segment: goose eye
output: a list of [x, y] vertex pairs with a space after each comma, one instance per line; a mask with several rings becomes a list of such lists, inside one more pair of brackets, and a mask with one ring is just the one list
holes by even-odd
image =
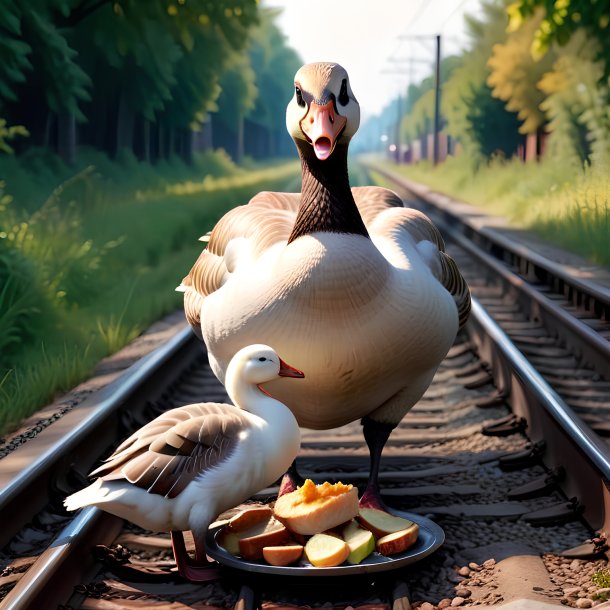
[[342, 82], [339, 96], [338, 100], [339, 102], [342, 106], [346, 106], [349, 102], [349, 96], [347, 90], [347, 80], [343, 78]]
[[306, 106], [305, 105], [305, 102], [302, 96], [302, 94], [301, 89], [297, 86], [296, 85], [295, 90], [298, 105], [302, 107]]
[[258, 361], [259, 360], [261, 362], [263, 362], [267, 360], [265, 357], [259, 357]]

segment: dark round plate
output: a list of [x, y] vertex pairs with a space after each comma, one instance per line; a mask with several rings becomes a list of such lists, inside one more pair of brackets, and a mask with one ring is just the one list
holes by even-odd
[[445, 537], [444, 532], [441, 527], [429, 519], [413, 513], [393, 510], [392, 513], [415, 522], [419, 525], [419, 534], [415, 544], [405, 552], [387, 557], [375, 552], [370, 555], [362, 562], [356, 565], [343, 564], [335, 567], [314, 567], [303, 558], [298, 564], [287, 566], [272, 566], [261, 560], [248, 561], [229, 553], [217, 543], [216, 537], [222, 525], [208, 530], [206, 538], [206, 553], [221, 564], [232, 568], [250, 572], [297, 577], [339, 576], [388, 571], [414, 563], [431, 554], [443, 544]]

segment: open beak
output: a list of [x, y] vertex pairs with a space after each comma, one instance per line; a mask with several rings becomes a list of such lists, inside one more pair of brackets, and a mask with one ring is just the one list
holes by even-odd
[[346, 117], [340, 115], [335, 112], [333, 101], [331, 99], [327, 104], [321, 105], [311, 102], [306, 116], [300, 122], [300, 126], [303, 133], [312, 144], [315, 153], [318, 159], [325, 160], [332, 154], [338, 138], [344, 128], [347, 121]]
[[304, 378], [305, 376], [303, 372], [289, 365], [280, 358], [280, 369], [278, 375], [282, 377], [300, 378]]

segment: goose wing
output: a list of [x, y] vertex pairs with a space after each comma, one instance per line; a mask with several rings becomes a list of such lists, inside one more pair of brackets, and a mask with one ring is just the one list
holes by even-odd
[[215, 403], [205, 403], [172, 409], [149, 423], [122, 443], [104, 464], [90, 474], [108, 480], [125, 479], [136, 486], [145, 489], [150, 493], [172, 498], [177, 496], [191, 481], [225, 461], [233, 452], [241, 434], [248, 426], [248, 420], [239, 410]]
[[406, 232], [415, 244], [420, 254], [436, 278], [452, 296], [456, 304], [460, 330], [467, 321], [471, 307], [470, 291], [454, 260], [445, 251], [444, 240], [436, 227], [425, 214], [413, 208], [405, 208], [399, 196], [391, 190], [379, 187], [362, 187], [352, 189], [355, 199], [368, 230], [372, 234], [394, 237], [399, 244], [401, 232]]
[[246, 205], [236, 207], [223, 216], [210, 233], [201, 239], [208, 240], [208, 245], [203, 251], [182, 283], [179, 289], [184, 292], [184, 305], [186, 317], [196, 333], [201, 339], [200, 314], [203, 299], [224, 284], [238, 265], [245, 259], [255, 258], [275, 243], [283, 241], [287, 241], [295, 221], [300, 200], [300, 193], [260, 192]]

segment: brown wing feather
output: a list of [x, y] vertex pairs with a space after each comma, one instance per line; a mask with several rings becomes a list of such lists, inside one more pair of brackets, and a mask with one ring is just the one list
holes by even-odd
[[237, 410], [227, 409], [225, 405], [206, 403], [183, 407], [169, 411], [145, 426], [125, 441], [105, 463], [91, 474], [107, 480], [126, 479], [131, 483], [152, 493], [172, 498], [179, 494], [193, 479], [227, 459], [235, 448], [239, 435], [248, 425], [246, 417]]
[[367, 186], [365, 187], [353, 187], [351, 190], [360, 213], [367, 228], [373, 221], [379, 213], [388, 208], [393, 207], [403, 207], [403, 202], [399, 196], [394, 192], [385, 188], [373, 186]]
[[443, 252], [439, 252], [440, 256], [441, 270], [441, 282], [454, 298], [458, 310], [459, 322], [459, 329], [463, 328], [470, 314], [471, 306], [470, 290], [465, 280], [459, 270], [456, 263], [450, 256]]
[[207, 248], [203, 251], [182, 283], [184, 291], [184, 307], [187, 320], [201, 338], [200, 323], [200, 313], [204, 298], [222, 286], [230, 271], [227, 267], [224, 256], [228, 244], [233, 239], [243, 237], [251, 240], [254, 254], [260, 254], [275, 243], [287, 240], [293, 227], [300, 200], [300, 193], [292, 193], [260, 192], [246, 205], [237, 207], [226, 213], [211, 231]]

